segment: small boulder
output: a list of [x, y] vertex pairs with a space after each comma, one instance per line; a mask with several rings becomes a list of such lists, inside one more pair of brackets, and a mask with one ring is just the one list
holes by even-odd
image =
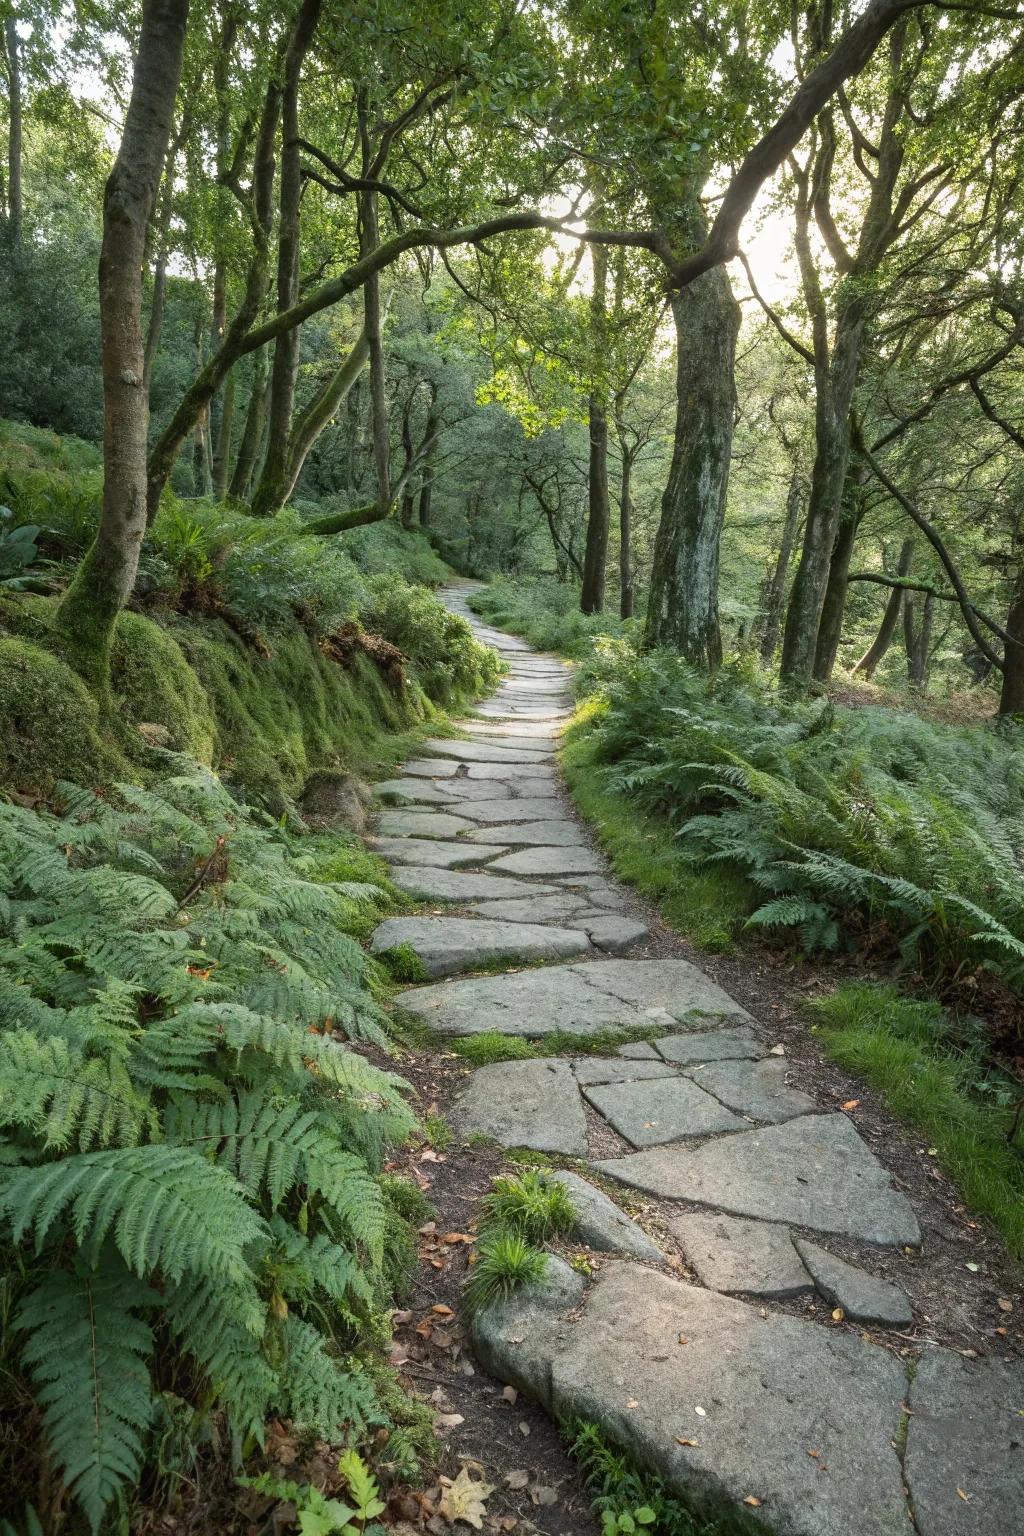
[[367, 829], [367, 806], [372, 797], [366, 786], [351, 773], [323, 771], [313, 775], [305, 786], [300, 803], [303, 815], [313, 822], [347, 829], [361, 836]]

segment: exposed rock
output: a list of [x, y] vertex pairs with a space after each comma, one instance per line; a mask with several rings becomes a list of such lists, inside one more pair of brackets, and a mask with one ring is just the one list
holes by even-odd
[[359, 779], [348, 773], [323, 771], [313, 775], [304, 788], [300, 803], [302, 814], [312, 820], [347, 829], [360, 836], [365, 832], [367, 824], [367, 806], [372, 798], [370, 790]]
[[427, 974], [437, 977], [454, 975], [478, 969], [495, 961], [507, 960], [509, 964], [554, 959], [563, 959], [586, 952], [590, 946], [586, 934], [580, 931], [536, 924], [520, 924], [469, 918], [428, 916], [390, 918], [381, 923], [371, 936], [371, 952], [379, 954], [407, 945], [417, 954]]
[[919, 1245], [920, 1229], [910, 1201], [891, 1187], [891, 1179], [844, 1114], [810, 1116], [709, 1141], [697, 1149], [665, 1146], [594, 1165], [631, 1186], [671, 1199], [686, 1200], [743, 1215], [837, 1233], [880, 1244]]
[[693, 1213], [678, 1217], [669, 1223], [670, 1230], [679, 1242], [690, 1265], [704, 1284], [714, 1290], [726, 1293], [747, 1293], [767, 1298], [785, 1299], [814, 1290], [811, 1279], [795, 1251], [788, 1227], [768, 1222], [760, 1222], [718, 1214]]
[[687, 1079], [674, 1076], [584, 1087], [584, 1095], [614, 1129], [635, 1147], [649, 1147], [686, 1137], [696, 1137], [737, 1128], [743, 1123], [716, 1100]]
[[576, 873], [596, 872], [604, 868], [603, 860], [597, 852], [585, 846], [567, 848], [547, 847], [523, 848], [506, 856], [501, 860], [500, 867], [503, 871], [512, 874], [531, 876], [553, 876]]
[[585, 844], [585, 835], [577, 823], [565, 818], [483, 827], [467, 832], [468, 841], [498, 840], [512, 847], [576, 847]]
[[911, 1386], [905, 1473], [919, 1536], [1007, 1536], [1021, 1529], [1024, 1494], [1024, 1366], [1020, 1361], [1008, 1364], [990, 1360], [969, 1363], [946, 1350], [933, 1350], [922, 1357]]
[[646, 1041], [637, 1041], [626, 1043], [618, 1048], [617, 1056], [628, 1059], [654, 1061], [659, 1060], [659, 1054], [655, 1049], [653, 1045]]
[[[561, 897], [554, 887], [526, 883], [510, 877], [477, 872], [399, 865], [392, 869], [390, 878], [397, 887], [416, 897], [456, 903], [480, 901], [479, 915], [530, 921], [525, 912], [543, 908], [546, 901], [561, 902]], [[510, 898], [524, 890], [541, 893], [531, 902], [495, 898]], [[522, 913], [493, 908], [526, 908]], [[535, 916], [534, 921], [544, 920], [545, 914]], [[559, 917], [569, 914], [558, 912]]]
[[504, 741], [489, 742], [436, 739], [429, 739], [423, 743], [424, 748], [432, 754], [469, 762], [531, 763], [549, 761], [553, 755], [550, 750], [539, 749], [536, 745], [527, 748], [515, 747]]
[[486, 1134], [507, 1147], [521, 1147], [573, 1157], [587, 1156], [587, 1129], [583, 1106], [568, 1062], [552, 1058], [498, 1063], [477, 1069], [457, 1102], [454, 1119], [460, 1132]]
[[831, 1305], [841, 1307], [848, 1319], [855, 1322], [878, 1323], [892, 1327], [906, 1328], [912, 1324], [913, 1314], [906, 1294], [899, 1286], [880, 1279], [848, 1263], [813, 1243], [796, 1236], [794, 1240], [795, 1247], [821, 1294]]
[[585, 1279], [557, 1256], [548, 1255], [545, 1277], [540, 1284], [519, 1289], [503, 1302], [481, 1311], [472, 1320], [471, 1337], [475, 1353], [486, 1370], [499, 1380], [511, 1383], [537, 1401], [546, 1402], [550, 1396], [550, 1364], [563, 1341], [569, 1337], [570, 1325], [564, 1321], [564, 1315], [579, 1303], [585, 1290]]
[[564, 1170], [550, 1174], [550, 1181], [562, 1184], [568, 1192], [577, 1216], [577, 1235], [584, 1244], [595, 1250], [626, 1253], [635, 1258], [655, 1263], [662, 1262], [663, 1254], [637, 1223], [627, 1216], [605, 1193], [573, 1172]]
[[628, 1082], [677, 1076], [675, 1069], [669, 1064], [656, 1058], [623, 1059], [621, 1052], [616, 1058], [610, 1058], [593, 1056], [576, 1059], [573, 1064], [577, 1081], [585, 1086]]
[[452, 759], [428, 758], [430, 759], [414, 759], [402, 764], [402, 774], [406, 776], [432, 778], [443, 778], [467, 775], [466, 767]]
[[485, 787], [490, 792], [505, 790], [504, 798], [498, 798], [469, 802], [458, 812], [479, 825], [490, 823], [514, 823], [556, 819], [563, 813], [563, 804], [559, 799], [529, 796], [517, 799], [509, 785], [491, 784]]
[[621, 954], [649, 936], [649, 929], [642, 922], [626, 917], [601, 915], [596, 917], [592, 915], [580, 917], [580, 925], [588, 934], [593, 944], [606, 953]]
[[139, 722], [136, 726], [136, 731], [146, 745], [152, 747], [167, 750], [175, 750], [176, 744], [173, 733], [166, 725], [156, 722]]

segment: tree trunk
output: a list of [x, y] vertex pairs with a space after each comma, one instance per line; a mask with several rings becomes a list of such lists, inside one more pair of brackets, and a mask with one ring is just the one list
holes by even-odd
[[418, 507], [418, 520], [420, 528], [427, 529], [430, 525], [432, 496], [435, 474], [436, 442], [440, 429], [441, 421], [437, 397], [437, 385], [430, 382], [430, 401], [425, 429], [425, 438], [429, 445], [425, 454]]
[[1005, 647], [999, 710], [999, 715], [1024, 715], [1024, 565], [1018, 573], [1016, 588], [1010, 606], [1006, 623], [1006, 631], [1009, 639]]
[[818, 370], [816, 397], [816, 449], [801, 557], [793, 583], [784, 632], [781, 674], [783, 681], [795, 688], [805, 688], [812, 679], [831, 559], [839, 528], [850, 447], [850, 417], [864, 327], [864, 303], [855, 295], [839, 314], [832, 361]]
[[[283, 313], [292, 307], [298, 298], [300, 246], [300, 205], [302, 178], [299, 142], [299, 89], [302, 66], [319, 18], [322, 0], [304, 0], [286, 54], [281, 105], [281, 143], [279, 193], [277, 312]], [[270, 516], [282, 506], [300, 349], [301, 327], [297, 326], [282, 332], [275, 340], [271, 382], [267, 450], [259, 482], [250, 509], [257, 516]]]
[[718, 583], [720, 540], [729, 477], [734, 413], [734, 363], [739, 314], [725, 269], [720, 267], [706, 273], [671, 300], [677, 340], [676, 411], [672, 460], [655, 544], [646, 627], [646, 644], [676, 647], [692, 664], [711, 669], [720, 664], [722, 652], [718, 610]]
[[[866, 679], [870, 680], [887, 651], [895, 634], [902, 610], [904, 595], [903, 589], [896, 587], [890, 592], [876, 638], [853, 668], [853, 674], [862, 673]], [[913, 564], [914, 542], [908, 538], [902, 544], [897, 566], [897, 577], [908, 577]]]
[[300, 415], [293, 429], [289, 447], [282, 505], [292, 496], [309, 453], [324, 429], [353, 389], [368, 359], [368, 348], [364, 329], [345, 359]]
[[20, 46], [15, 16], [7, 16], [5, 23], [5, 37], [9, 90], [7, 217], [7, 233], [11, 247], [16, 249], [21, 243], [23, 222], [22, 162], [23, 117]]
[[247, 499], [255, 474], [263, 434], [269, 378], [269, 362], [267, 352], [263, 348], [254, 358], [244, 426], [237, 457], [228, 488], [229, 499], [241, 501]]
[[131, 95], [118, 154], [105, 188], [99, 278], [104, 415], [104, 479], [102, 509], [97, 535], [57, 610], [56, 629], [72, 661], [99, 694], [104, 705], [109, 704], [109, 656], [115, 623], [134, 586], [146, 525], [148, 399], [143, 380], [142, 275], [148, 223], [153, 211], [171, 128], [174, 103], [181, 71], [189, 0], [145, 0]]
[[403, 477], [405, 483], [400, 502], [400, 521], [404, 529], [412, 529], [415, 506], [414, 497], [409, 476], [415, 453], [411, 425], [412, 394], [403, 408], [401, 435], [404, 458]]
[[762, 663], [766, 666], [772, 665], [778, 644], [789, 568], [796, 541], [802, 505], [802, 484], [798, 472], [794, 469], [791, 476], [779, 549], [772, 573], [766, 585], [764, 604], [764, 624], [760, 651]]
[[619, 532], [620, 538], [619, 559], [620, 615], [622, 619], [632, 618], [634, 609], [634, 596], [631, 541], [632, 531], [632, 503], [631, 486], [633, 463], [633, 455], [620, 437], [621, 467], [619, 502]]
[[931, 636], [934, 605], [934, 596], [930, 592], [924, 595], [920, 628], [916, 625], [918, 603], [908, 590], [905, 595], [903, 610], [908, 679], [912, 688], [925, 690], [927, 686], [930, 657]]
[[214, 494], [218, 500], [224, 499], [227, 489], [231, 458], [235, 403], [235, 374], [233, 370], [226, 377], [221, 398], [221, 408], [220, 419], [213, 459], [213, 486]]
[[860, 491], [867, 473], [866, 466], [860, 466], [854, 476], [848, 476], [838, 529], [829, 564], [828, 578], [824, 596], [815, 652], [814, 673], [815, 680], [826, 683], [830, 680], [837, 659], [848, 592], [848, 576], [857, 533], [863, 513]]
[[[610, 511], [608, 480], [608, 430], [605, 386], [596, 378], [589, 397], [588, 515], [580, 606], [582, 612], [588, 614], [601, 612], [604, 606]], [[603, 348], [606, 326], [606, 298], [608, 267], [606, 247], [598, 245], [592, 249], [593, 279], [590, 314], [591, 338], [594, 356], [592, 366], [596, 375], [604, 366]]]

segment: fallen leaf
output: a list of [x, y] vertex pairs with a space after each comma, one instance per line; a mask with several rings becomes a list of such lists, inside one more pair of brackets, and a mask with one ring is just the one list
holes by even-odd
[[464, 1416], [457, 1413], [440, 1413], [435, 1416], [435, 1426], [439, 1428], [453, 1428], [458, 1426], [465, 1422]]
[[838, 1322], [843, 1321], [845, 1317], [845, 1313], [842, 1307], [836, 1307], [831, 1314], [833, 1320]]
[[626, 1400], [626, 1408], [631, 1410], [637, 1408], [639, 1404], [638, 1400], [634, 1398], [630, 1398]]
[[762, 1507], [763, 1501], [756, 1496], [751, 1494], [746, 1496], [743, 1501], [744, 1504], [754, 1508]]
[[706, 1410], [702, 1406], [698, 1405], [693, 1409], [697, 1415], [701, 1417], [706, 1417]]
[[859, 1099], [851, 1099], [846, 1101], [840, 1106], [843, 1111], [851, 1111], [859, 1107], [860, 1101]]
[[685, 1447], [698, 1448], [700, 1443], [692, 1439], [680, 1436], [675, 1436], [674, 1438], [677, 1443]]
[[977, 1273], [979, 1270], [979, 1264], [972, 1262], [967, 1262], [964, 1268], [973, 1273]]
[[516, 1403], [518, 1396], [518, 1392], [516, 1388], [510, 1385], [506, 1385], [503, 1389], [501, 1396], [504, 1400], [512, 1406]]
[[509, 1488], [515, 1490], [520, 1490], [528, 1486], [529, 1480], [529, 1472], [525, 1469], [516, 1469], [506, 1474], [504, 1481]]
[[450, 1245], [461, 1244], [474, 1244], [477, 1240], [475, 1235], [467, 1233], [453, 1231], [443, 1235], [440, 1240], [442, 1243]]
[[999, 1310], [1008, 1314], [1013, 1312], [1013, 1303], [1007, 1298], [997, 1298], [997, 1305]]
[[454, 1481], [445, 1489], [438, 1508], [439, 1512], [450, 1524], [461, 1521], [479, 1530], [483, 1528], [483, 1518], [486, 1513], [485, 1502], [495, 1488], [482, 1480], [476, 1480], [471, 1477], [467, 1468], [463, 1467]]
[[970, 1502], [970, 1497], [959, 1485], [956, 1489], [957, 1495], [965, 1502]]
[[405, 1325], [412, 1320], [413, 1314], [411, 1310], [396, 1310], [391, 1313], [391, 1318], [393, 1326], [398, 1327]]
[[540, 1506], [550, 1506], [555, 1504], [557, 1500], [557, 1493], [554, 1488], [546, 1486], [538, 1486], [531, 1490], [531, 1497], [534, 1504]]
[[688, 1342], [688, 1340], [684, 1333], [679, 1333], [677, 1341], [679, 1345], [686, 1345]]
[[525, 1421], [520, 1421], [518, 1427], [521, 1434], [525, 1437], [529, 1437], [531, 1432], [530, 1425]]
[[455, 1315], [452, 1308], [444, 1304], [434, 1304], [430, 1310], [435, 1314], [442, 1317], [451, 1317]]

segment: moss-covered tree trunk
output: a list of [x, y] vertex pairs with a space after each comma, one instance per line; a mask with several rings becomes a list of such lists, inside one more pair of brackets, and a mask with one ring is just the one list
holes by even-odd
[[20, 46], [16, 18], [10, 14], [5, 21], [5, 46], [8, 81], [8, 137], [6, 211], [6, 231], [10, 245], [14, 250], [21, 244], [23, 215], [22, 172], [23, 115]]
[[109, 657], [115, 623], [134, 586], [147, 519], [147, 448], [148, 400], [144, 376], [144, 339], [142, 321], [142, 276], [149, 220], [152, 216], [169, 139], [175, 98], [181, 71], [189, 0], [145, 0], [131, 95], [119, 151], [105, 188], [99, 278], [104, 414], [104, 480], [102, 509], [96, 537], [57, 611], [56, 628], [70, 660], [106, 703], [109, 695]]
[[999, 715], [1024, 715], [1024, 566], [1018, 571], [1016, 587], [1010, 606], [1006, 623], [1007, 642], [1005, 647], [999, 710]]
[[861, 465], [847, 480], [840, 520], [830, 560], [815, 652], [813, 676], [817, 681], [826, 682], [831, 678], [837, 660], [848, 593], [850, 567], [858, 530], [863, 515], [862, 488], [867, 468]]
[[791, 476], [780, 542], [775, 563], [765, 589], [763, 627], [760, 651], [761, 659], [766, 667], [772, 664], [778, 644], [788, 575], [797, 537], [803, 501], [804, 488], [798, 471], [794, 469]]
[[634, 610], [634, 593], [632, 559], [632, 474], [634, 455], [620, 434], [619, 442], [621, 458], [621, 468], [619, 492], [619, 559], [620, 617], [624, 619], [632, 618]]
[[654, 550], [646, 629], [646, 644], [674, 647], [697, 666], [714, 669], [722, 658], [718, 603], [719, 553], [730, 467], [734, 413], [734, 364], [739, 315], [727, 275], [721, 266], [706, 273], [671, 299], [677, 342], [676, 409], [672, 459]]
[[[904, 588], [897, 586], [891, 590], [876, 637], [852, 669], [854, 673], [860, 673], [870, 681], [878, 666], [888, 650], [894, 636], [902, 611], [904, 599]], [[909, 538], [903, 541], [897, 565], [897, 578], [909, 577], [912, 567], [915, 542]]]

